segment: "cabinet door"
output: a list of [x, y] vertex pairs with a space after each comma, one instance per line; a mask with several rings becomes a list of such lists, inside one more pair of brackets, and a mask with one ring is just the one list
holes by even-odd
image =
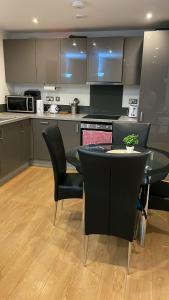
[[66, 152], [74, 147], [81, 145], [80, 144], [80, 122], [72, 121], [60, 121], [59, 119], [58, 124], [59, 128], [61, 132], [64, 144], [65, 150]]
[[61, 72], [60, 77], [61, 83], [77, 83], [82, 84], [86, 83], [86, 57], [87, 59], [86, 50], [86, 39], [84, 38], [79, 38], [71, 39], [65, 38], [67, 39], [61, 39]]
[[[143, 61], [142, 65], [141, 80], [140, 92], [139, 115], [140, 121], [149, 122], [152, 124], [152, 128], [150, 131], [150, 137], [153, 129], [152, 138], [153, 144], [158, 144], [159, 140], [161, 149], [167, 149], [168, 145], [168, 140], [167, 135], [169, 127], [169, 50], [169, 31], [156, 31], [154, 32], [146, 32], [144, 36]], [[159, 127], [155, 134], [154, 128], [156, 128]]]
[[38, 83], [49, 84], [54, 84], [58, 82], [59, 72], [60, 58], [59, 54], [60, 50], [60, 40], [58, 39], [39, 39], [37, 40], [36, 41], [36, 57], [37, 77], [37, 81]]
[[19, 122], [20, 138], [20, 164], [21, 166], [30, 161], [30, 128], [30, 120], [24, 120]]
[[92, 82], [121, 82], [122, 80], [122, 67], [123, 51], [123, 47], [124, 39], [119, 37], [116, 38], [112, 37], [108, 37], [104, 38], [89, 38], [87, 44], [88, 53], [87, 76], [87, 81]]
[[140, 83], [141, 68], [142, 58], [143, 42], [143, 38], [141, 37], [126, 37], [124, 43], [124, 50], [123, 69], [123, 84], [128, 85], [139, 85]]
[[20, 165], [20, 139], [19, 126], [19, 122], [15, 122], [15, 123], [8, 124], [1, 127], [1, 177], [3, 177], [11, 173], [11, 172], [16, 170]]
[[24, 39], [14, 40], [10, 39], [12, 40], [4, 40], [4, 50], [5, 66], [6, 80], [7, 82], [16, 83], [35, 83], [36, 81], [36, 76], [35, 55], [35, 40], [31, 40], [31, 39], [28, 40]]
[[51, 125], [57, 125], [57, 121], [55, 120], [39, 119], [36, 119], [32, 120], [32, 125], [33, 151], [33, 155], [32, 159], [35, 160], [50, 161], [50, 158], [46, 144], [42, 136], [42, 133], [45, 128]]

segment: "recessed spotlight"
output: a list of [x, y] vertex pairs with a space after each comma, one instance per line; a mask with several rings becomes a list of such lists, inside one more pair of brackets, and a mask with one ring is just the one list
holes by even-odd
[[74, 46], [78, 46], [77, 45], [74, 41], [72, 45]]
[[76, 18], [81, 19], [86, 18], [86, 15], [82, 14], [76, 14]]
[[147, 19], [151, 19], [152, 17], [152, 13], [147, 13], [146, 16]]
[[156, 47], [155, 50], [159, 50], [159, 47]]
[[32, 21], [33, 23], [38, 24], [39, 22], [37, 18], [33, 18]]
[[84, 2], [81, 0], [72, 0], [72, 7], [82, 9], [80, 8], [84, 8]]
[[96, 43], [94, 42], [91, 44], [94, 46], [96, 46]]

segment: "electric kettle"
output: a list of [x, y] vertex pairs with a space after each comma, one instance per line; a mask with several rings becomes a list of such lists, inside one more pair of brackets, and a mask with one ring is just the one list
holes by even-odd
[[49, 111], [51, 114], [55, 114], [58, 113], [59, 109], [58, 105], [56, 104], [51, 104], [49, 110]]

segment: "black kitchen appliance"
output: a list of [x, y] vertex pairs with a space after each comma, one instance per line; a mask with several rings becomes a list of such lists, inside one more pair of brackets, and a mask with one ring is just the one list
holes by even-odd
[[41, 100], [41, 92], [38, 90], [26, 90], [24, 93], [25, 96], [30, 96], [34, 98], [34, 100]]

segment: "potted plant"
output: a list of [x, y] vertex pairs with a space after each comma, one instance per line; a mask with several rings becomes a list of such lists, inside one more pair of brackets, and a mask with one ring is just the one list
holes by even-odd
[[124, 137], [123, 141], [126, 146], [127, 152], [131, 153], [132, 151], [133, 153], [134, 147], [134, 146], [138, 144], [139, 140], [138, 139], [138, 135], [134, 134], [130, 134], [132, 135], [129, 135], [125, 137]]

